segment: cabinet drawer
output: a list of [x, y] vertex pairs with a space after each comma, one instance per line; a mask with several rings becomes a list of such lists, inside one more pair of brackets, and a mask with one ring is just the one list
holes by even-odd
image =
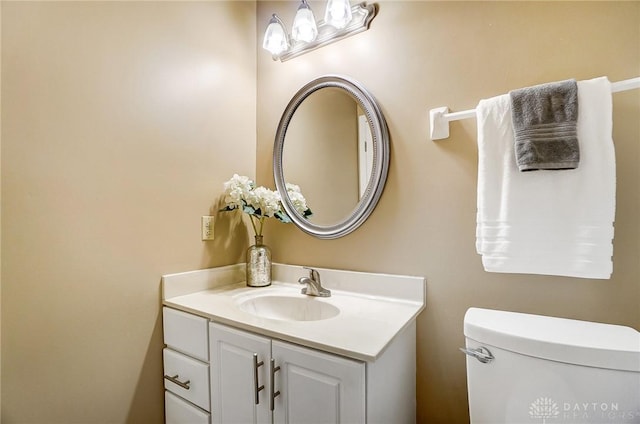
[[164, 388], [193, 403], [205, 410], [209, 411], [209, 365], [167, 348], [163, 349], [164, 379]]
[[170, 392], [165, 391], [165, 424], [183, 424], [187, 423], [192, 424], [210, 424], [210, 414], [203, 411], [192, 405]]
[[208, 320], [198, 316], [169, 308], [163, 306], [163, 323], [164, 343], [169, 347], [173, 349], [187, 354], [203, 361], [208, 362]]

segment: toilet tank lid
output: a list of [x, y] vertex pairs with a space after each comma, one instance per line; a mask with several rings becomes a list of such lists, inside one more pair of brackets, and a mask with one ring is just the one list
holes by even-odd
[[479, 343], [539, 358], [579, 365], [640, 372], [640, 333], [631, 327], [544, 316], [477, 308], [471, 308], [465, 313], [464, 324], [464, 332], [465, 336]]

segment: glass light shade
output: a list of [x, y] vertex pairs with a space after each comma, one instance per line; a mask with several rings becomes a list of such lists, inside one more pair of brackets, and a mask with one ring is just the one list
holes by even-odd
[[349, 0], [328, 0], [324, 19], [325, 23], [339, 29], [345, 28], [352, 19], [351, 4], [350, 6]]
[[305, 0], [302, 0], [302, 2], [298, 9], [294, 19], [292, 30], [292, 38], [297, 41], [308, 42], [315, 40], [318, 34], [318, 30], [313, 12]]
[[285, 51], [289, 48], [286, 32], [281, 22], [274, 13], [269, 23], [265, 32], [263, 43], [263, 48], [269, 51], [272, 55], [276, 56]]

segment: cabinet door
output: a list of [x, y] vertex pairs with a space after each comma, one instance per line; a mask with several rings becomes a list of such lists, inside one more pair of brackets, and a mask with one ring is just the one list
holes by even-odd
[[309, 423], [365, 423], [366, 414], [365, 409], [365, 363], [278, 341], [272, 341], [272, 356], [275, 360], [276, 367], [281, 367], [275, 375], [275, 390], [281, 393], [275, 398], [274, 423], [302, 424]]
[[268, 369], [270, 358], [270, 349], [271, 343], [269, 339], [225, 326], [210, 322], [210, 350], [211, 354], [210, 363], [212, 401], [211, 406], [212, 423], [234, 424], [271, 423], [271, 412], [269, 406], [269, 395], [270, 381]]

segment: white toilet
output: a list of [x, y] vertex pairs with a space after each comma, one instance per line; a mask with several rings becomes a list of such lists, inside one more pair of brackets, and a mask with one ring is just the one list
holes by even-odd
[[467, 377], [470, 415], [472, 424], [487, 423], [496, 424], [563, 423], [640, 423], [640, 332], [628, 327], [470, 307], [465, 316], [464, 325], [467, 359]]

